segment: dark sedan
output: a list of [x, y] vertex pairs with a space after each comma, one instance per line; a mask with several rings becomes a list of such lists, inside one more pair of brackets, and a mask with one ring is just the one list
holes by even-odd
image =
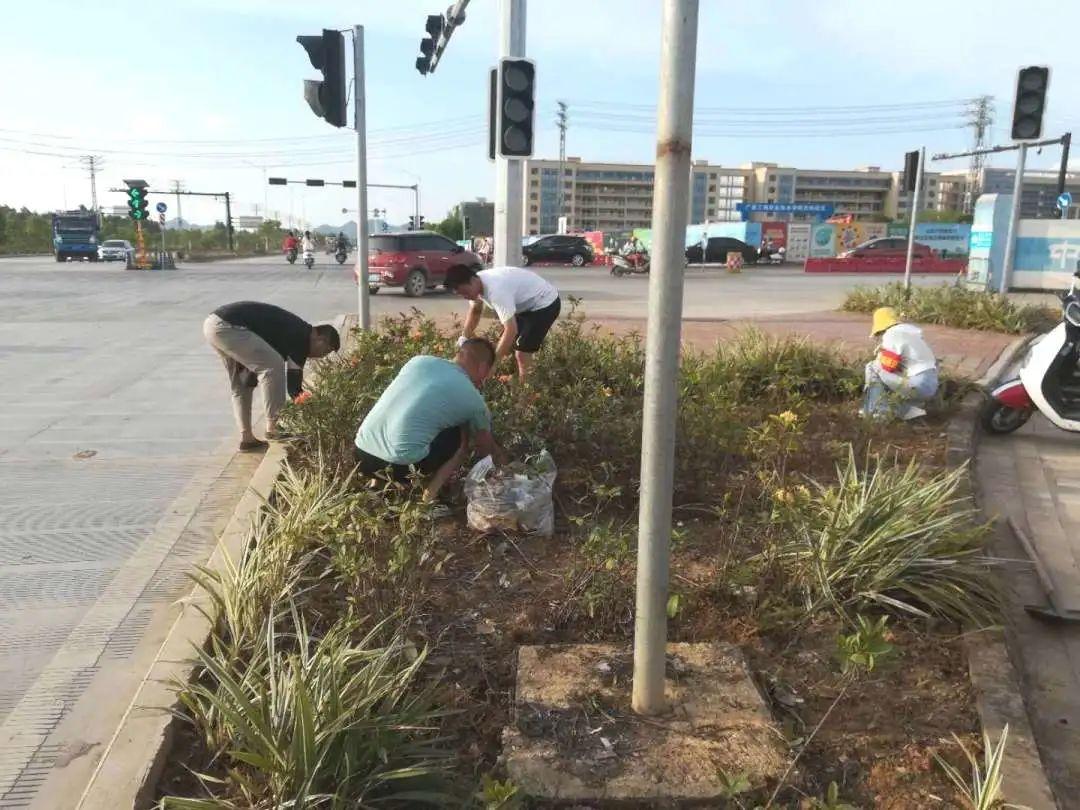
[[[705, 263], [725, 263], [729, 252], [741, 252], [745, 264], [755, 264], [758, 260], [759, 254], [757, 249], [738, 239], [726, 237], [708, 238], [705, 254]], [[686, 248], [685, 254], [688, 262], [692, 264], [702, 264], [702, 246], [699, 242]]]

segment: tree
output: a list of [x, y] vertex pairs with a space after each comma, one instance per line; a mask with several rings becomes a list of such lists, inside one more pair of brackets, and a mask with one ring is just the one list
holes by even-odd
[[458, 241], [463, 239], [463, 224], [460, 215], [460, 206], [455, 206], [442, 221], [435, 225], [435, 231], [448, 238], [454, 241]]

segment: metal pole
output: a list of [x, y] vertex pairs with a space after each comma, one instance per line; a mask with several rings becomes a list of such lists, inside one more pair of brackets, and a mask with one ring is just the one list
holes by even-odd
[[920, 156], [915, 178], [915, 187], [910, 206], [910, 220], [905, 267], [904, 286], [905, 290], [910, 290], [911, 282], [911, 274], [915, 236], [915, 230], [917, 222], [917, 216], [922, 195], [922, 183], [925, 160], [925, 146], [920, 149]]
[[224, 194], [226, 210], [226, 226], [228, 242], [228, 248], [230, 252], [234, 252], [233, 227], [231, 213], [231, 205], [229, 192], [225, 192]]
[[[1066, 188], [1066, 175], [1071, 143], [1071, 132], [1066, 132], [1061, 139], [1062, 149], [1061, 163], [1059, 171], [1057, 192], [1059, 196], [1065, 192]], [[1061, 208], [1061, 219], [1068, 219], [1068, 207]]]
[[664, 0], [661, 33], [660, 84], [657, 117], [657, 143], [652, 224], [653, 267], [649, 284], [644, 406], [643, 417], [632, 709], [647, 716], [664, 710], [667, 604], [678, 374], [683, 292], [684, 245], [689, 205], [692, 127], [699, 0]]
[[[523, 205], [522, 172], [522, 161], [496, 156], [496, 190], [494, 236], [494, 265], [515, 266], [521, 262], [522, 210]], [[526, 53], [526, 0], [500, 0], [500, 57], [524, 57]]]
[[420, 223], [421, 209], [419, 184], [417, 183], [413, 185], [414, 195], [414, 223], [417, 230], [421, 229]]
[[371, 328], [369, 285], [367, 206], [366, 125], [366, 99], [364, 65], [364, 27], [357, 24], [354, 28], [354, 110], [357, 141], [357, 221], [356, 270], [358, 290], [358, 324], [360, 329], [367, 330]]
[[1027, 144], [1021, 143], [1018, 152], [1016, 175], [1014, 179], [1013, 196], [1004, 254], [1002, 270], [998, 290], [1001, 295], [1007, 295], [1012, 276], [1016, 237], [1020, 215], [1023, 176], [1026, 158]]

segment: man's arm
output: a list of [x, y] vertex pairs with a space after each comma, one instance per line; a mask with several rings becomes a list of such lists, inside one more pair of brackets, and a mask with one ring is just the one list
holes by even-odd
[[496, 348], [496, 362], [509, 355], [514, 351], [514, 347], [518, 336], [518, 330], [516, 318], [512, 318], [503, 325], [503, 332]]
[[465, 337], [470, 339], [474, 337], [477, 326], [478, 327], [483, 310], [484, 305], [482, 301], [472, 301], [465, 320], [463, 333]]
[[490, 455], [497, 466], [501, 466], [507, 464], [507, 456], [505, 452], [496, 442], [490, 430], [474, 431], [473, 439], [473, 443], [479, 457], [484, 457]]

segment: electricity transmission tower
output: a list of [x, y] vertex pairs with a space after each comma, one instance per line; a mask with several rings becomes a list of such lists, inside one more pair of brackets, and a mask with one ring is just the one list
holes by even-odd
[[184, 190], [183, 184], [178, 180], [172, 180], [172, 190], [176, 197], [176, 214], [177, 228], [182, 230], [183, 224], [181, 206], [181, 194]]
[[557, 189], [557, 216], [564, 216], [564, 181], [566, 153], [567, 107], [566, 102], [558, 101], [557, 106], [556, 124], [560, 132], [559, 141], [559, 173]]
[[101, 215], [98, 206], [96, 188], [96, 174], [102, 165], [102, 160], [99, 156], [91, 155], [84, 155], [79, 158], [80, 163], [87, 169], [90, 180], [91, 192], [91, 209], [97, 217]]
[[993, 97], [985, 95], [973, 100], [967, 111], [967, 121], [973, 132], [973, 153], [970, 161], [963, 202], [964, 213], [972, 213], [975, 201], [979, 195], [982, 170], [985, 164], [985, 155], [979, 153], [989, 145], [990, 128], [993, 123], [994, 109]]

